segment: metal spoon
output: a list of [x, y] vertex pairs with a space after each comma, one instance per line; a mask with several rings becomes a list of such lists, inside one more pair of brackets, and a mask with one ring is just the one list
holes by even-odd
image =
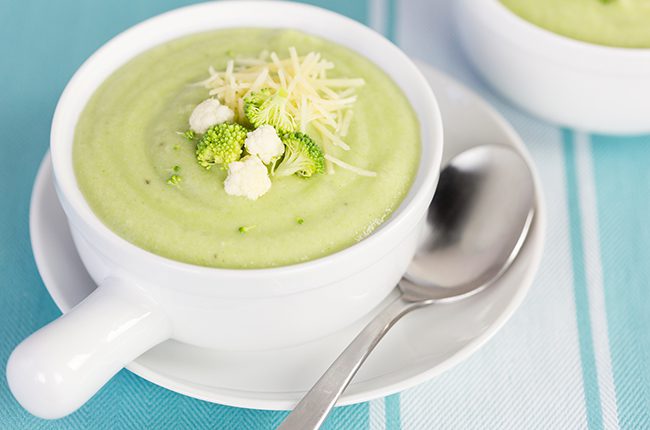
[[388, 330], [403, 316], [411, 311], [431, 304], [455, 301], [468, 297], [484, 289], [503, 274], [514, 260], [525, 240], [534, 217], [534, 181], [526, 162], [513, 148], [501, 145], [483, 145], [469, 149], [452, 158], [441, 173], [437, 190], [428, 210], [425, 231], [413, 261], [399, 284], [400, 296], [377, 315], [357, 336], [299, 403], [278, 429], [283, 430], [302, 430], [319, 428], [361, 365]]

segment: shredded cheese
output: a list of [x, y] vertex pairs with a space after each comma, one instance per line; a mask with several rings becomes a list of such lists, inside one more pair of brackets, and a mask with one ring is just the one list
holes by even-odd
[[343, 161], [332, 156], [326, 153], [324, 156], [326, 160], [347, 170], [349, 170], [361, 176], [375, 177], [378, 173], [371, 171], [356, 167], [344, 162]]
[[328, 153], [332, 145], [348, 152], [350, 147], [344, 140], [348, 133], [352, 117], [352, 107], [357, 99], [356, 90], [365, 84], [364, 79], [354, 78], [328, 78], [327, 72], [335, 67], [333, 63], [321, 57], [320, 53], [312, 52], [300, 57], [295, 47], [290, 47], [288, 58], [281, 59], [276, 52], [263, 51], [257, 58], [248, 58], [238, 57], [228, 61], [224, 71], [217, 71], [211, 66], [208, 70], [210, 77], [196, 84], [209, 89], [209, 94], [234, 111], [236, 119], [240, 120], [244, 118], [244, 98], [255, 92], [265, 88], [284, 91], [287, 95], [287, 112], [294, 118], [299, 130], [305, 133], [310, 125], [321, 137], [321, 147], [326, 157], [326, 171], [330, 174], [334, 173], [333, 164], [362, 176], [376, 176], [376, 173], [350, 165]]

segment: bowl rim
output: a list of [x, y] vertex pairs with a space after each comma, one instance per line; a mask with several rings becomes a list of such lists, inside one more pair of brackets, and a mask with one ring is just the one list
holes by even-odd
[[[552, 31], [544, 28], [533, 23], [520, 16], [510, 9], [499, 0], [490, 0], [480, 2], [475, 6], [483, 5], [486, 12], [484, 19], [488, 21], [492, 19], [503, 21], [504, 25], [492, 25], [502, 33], [511, 31], [513, 27], [518, 31], [525, 33], [541, 42], [553, 43], [558, 44], [567, 49], [576, 50], [595, 55], [607, 55], [620, 60], [625, 59], [650, 59], [650, 48], [638, 48], [604, 45], [572, 38]], [[535, 46], [535, 44], [529, 44]]]
[[[70, 223], [73, 218], [110, 245], [120, 248], [133, 257], [145, 259], [161, 267], [187, 274], [202, 276], [223, 276], [232, 279], [258, 279], [269, 276], [300, 274], [327, 267], [340, 260], [347, 260], [368, 250], [411, 217], [416, 208], [423, 204], [427, 206], [437, 184], [442, 155], [443, 139], [442, 122], [438, 105], [433, 93], [425, 78], [410, 59], [395, 45], [373, 30], [358, 22], [337, 13], [314, 6], [286, 1], [245, 1], [232, 2], [207, 2], [179, 8], [157, 15], [132, 26], [113, 37], [94, 52], [77, 70], [66, 86], [57, 104], [52, 122], [50, 146], [57, 193]], [[391, 217], [366, 238], [334, 253], [304, 262], [274, 267], [251, 269], [237, 269], [202, 266], [171, 259], [146, 250], [121, 237], [100, 220], [87, 203], [78, 186], [72, 165], [64, 158], [71, 157], [73, 143], [67, 144], [68, 150], [60, 149], [64, 144], [56, 143], [66, 136], [65, 128], [71, 126], [67, 120], [68, 106], [77, 94], [84, 91], [80, 84], [88, 75], [92, 76], [98, 61], [129, 41], [171, 19], [186, 19], [189, 14], [212, 13], [236, 13], [253, 10], [262, 11], [268, 8], [283, 9], [289, 14], [296, 12], [311, 14], [339, 22], [341, 27], [362, 34], [365, 39], [380, 45], [385, 53], [389, 54], [402, 64], [409, 73], [409, 81], [418, 87], [421, 99], [426, 108], [427, 112], [416, 112], [420, 125], [421, 154], [417, 173], [406, 195]], [[119, 64], [110, 67], [107, 77], [129, 60], [153, 47], [184, 36], [209, 30], [186, 31], [180, 36], [169, 37], [162, 36], [154, 43], [138, 51]], [[317, 35], [334, 43], [338, 43], [361, 54], [355, 46], [334, 41], [325, 36]], [[428, 135], [423, 133], [422, 118], [426, 118], [431, 125]], [[429, 157], [425, 159], [425, 143], [430, 146]], [[388, 253], [396, 244], [391, 244], [381, 255]], [[105, 79], [104, 77], [90, 92], [91, 95]], [[236, 27], [216, 26], [212, 30]], [[287, 25], [279, 25], [272, 28], [292, 28]], [[395, 81], [399, 88], [404, 89], [400, 82]], [[73, 128], [78, 118], [75, 114]]]

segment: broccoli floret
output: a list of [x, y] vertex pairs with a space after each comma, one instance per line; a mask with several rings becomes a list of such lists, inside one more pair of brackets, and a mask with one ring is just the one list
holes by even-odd
[[204, 168], [209, 169], [216, 164], [221, 164], [225, 167], [230, 163], [240, 159], [243, 145], [247, 135], [248, 130], [244, 127], [236, 123], [223, 123], [210, 127], [201, 138], [197, 144], [196, 155], [198, 163]]
[[295, 174], [301, 177], [310, 177], [315, 173], [324, 173], [324, 156], [322, 151], [318, 145], [306, 134], [299, 132], [293, 132], [291, 133], [283, 133], [280, 138], [285, 145], [285, 154], [280, 164], [274, 172], [274, 175], [281, 176], [287, 176]]
[[170, 176], [171, 177], [167, 180], [167, 184], [170, 185], [179, 185], [182, 180], [182, 178], [178, 175], [174, 174]]
[[182, 134], [187, 140], [188, 140], [192, 141], [196, 136], [195, 132], [193, 130], [189, 129]]
[[292, 115], [287, 112], [288, 95], [283, 88], [276, 92], [269, 88], [266, 88], [251, 94], [245, 98], [244, 111], [247, 118], [252, 125], [257, 128], [263, 125], [272, 125], [276, 130], [287, 132], [296, 130], [296, 125], [295, 120]]

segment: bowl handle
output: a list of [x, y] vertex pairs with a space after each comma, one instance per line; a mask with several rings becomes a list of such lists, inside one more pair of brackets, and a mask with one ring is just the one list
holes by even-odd
[[109, 278], [90, 295], [67, 313], [34, 333], [16, 347], [9, 358], [7, 365], [7, 379], [10, 390], [21, 405], [33, 415], [48, 419], [60, 418], [73, 412], [86, 402], [120, 370], [127, 364], [149, 349], [171, 336], [171, 325], [168, 318], [148, 292], [140, 287], [115, 278]]

